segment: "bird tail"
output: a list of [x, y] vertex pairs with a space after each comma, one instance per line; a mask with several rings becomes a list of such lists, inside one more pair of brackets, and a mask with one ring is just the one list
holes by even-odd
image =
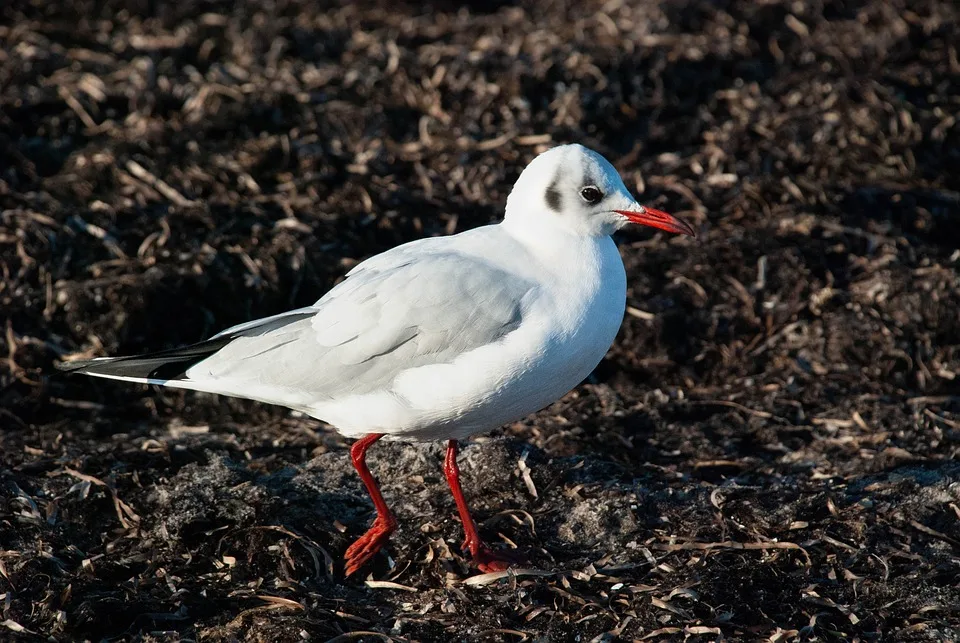
[[135, 356], [121, 357], [106, 357], [57, 363], [58, 370], [70, 373], [79, 373], [97, 377], [133, 382], [163, 385], [187, 379], [186, 372], [191, 367], [209, 357], [221, 349], [235, 338], [230, 336], [218, 336], [202, 342], [180, 348]]

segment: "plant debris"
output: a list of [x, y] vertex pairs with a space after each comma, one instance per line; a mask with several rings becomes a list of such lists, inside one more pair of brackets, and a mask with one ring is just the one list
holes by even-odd
[[[952, 640], [960, 635], [960, 70], [956, 33], [960, 5], [932, 0], [599, 2], [352, 2], [333, 7], [302, 0], [152, 3], [15, 0], [0, 7], [0, 545], [0, 620], [10, 636], [63, 641], [808, 640]], [[633, 229], [618, 236], [629, 276], [628, 313], [616, 344], [589, 381], [538, 415], [479, 438], [462, 450], [463, 483], [485, 536], [498, 547], [523, 553], [525, 570], [478, 577], [458, 552], [462, 531], [441, 473], [442, 445], [377, 444], [370, 462], [402, 524], [391, 543], [357, 579], [343, 580], [341, 553], [366, 527], [373, 512], [341, 438], [317, 422], [277, 407], [207, 395], [52, 374], [56, 360], [159, 350], [200, 340], [227, 326], [314, 302], [359, 260], [405, 241], [459, 231], [496, 220], [517, 174], [537, 152], [563, 142], [582, 142], [610, 158], [642, 201], [682, 216], [699, 229], [696, 241]]]

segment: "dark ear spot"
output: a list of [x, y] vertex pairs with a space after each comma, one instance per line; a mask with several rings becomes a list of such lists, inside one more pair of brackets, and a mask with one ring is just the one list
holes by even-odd
[[547, 189], [545, 193], [545, 200], [548, 207], [555, 212], [561, 212], [561, 196], [559, 191], [552, 183]]
[[562, 198], [558, 187], [559, 179], [559, 175], [547, 188], [544, 195], [545, 201], [548, 208], [555, 212], [559, 213], [561, 210], [561, 202]]

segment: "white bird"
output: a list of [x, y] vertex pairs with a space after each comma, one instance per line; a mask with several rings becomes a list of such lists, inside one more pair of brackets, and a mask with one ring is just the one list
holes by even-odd
[[352, 460], [376, 507], [375, 523], [345, 552], [346, 575], [354, 573], [383, 547], [397, 524], [364, 460], [369, 447], [381, 438], [415, 441], [448, 440], [445, 470], [467, 536], [463, 545], [480, 571], [505, 570], [510, 560], [485, 546], [470, 515], [458, 480], [457, 440], [521, 419], [557, 400], [589, 375], [613, 343], [625, 313], [626, 281], [622, 258], [610, 235], [630, 222], [695, 237], [692, 227], [671, 215], [637, 204], [612, 165], [599, 154], [580, 145], [564, 145], [540, 154], [524, 169], [507, 199], [504, 221], [453, 235], [410, 242], [363, 261], [314, 305], [235, 326], [197, 344], [147, 355], [66, 362], [60, 368], [93, 376], [215, 393], [287, 406], [333, 425], [342, 435], [360, 438], [351, 448]]

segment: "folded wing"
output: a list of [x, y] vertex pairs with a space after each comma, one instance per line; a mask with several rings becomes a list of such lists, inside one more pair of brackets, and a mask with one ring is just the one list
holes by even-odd
[[402, 247], [361, 264], [313, 306], [236, 326], [194, 346], [143, 356], [101, 359], [62, 365], [67, 370], [113, 378], [177, 386], [297, 406], [388, 389], [393, 379], [408, 368], [450, 362], [461, 354], [500, 340], [521, 324], [525, 305], [537, 286], [479, 258], [452, 251], [423, 252]]

